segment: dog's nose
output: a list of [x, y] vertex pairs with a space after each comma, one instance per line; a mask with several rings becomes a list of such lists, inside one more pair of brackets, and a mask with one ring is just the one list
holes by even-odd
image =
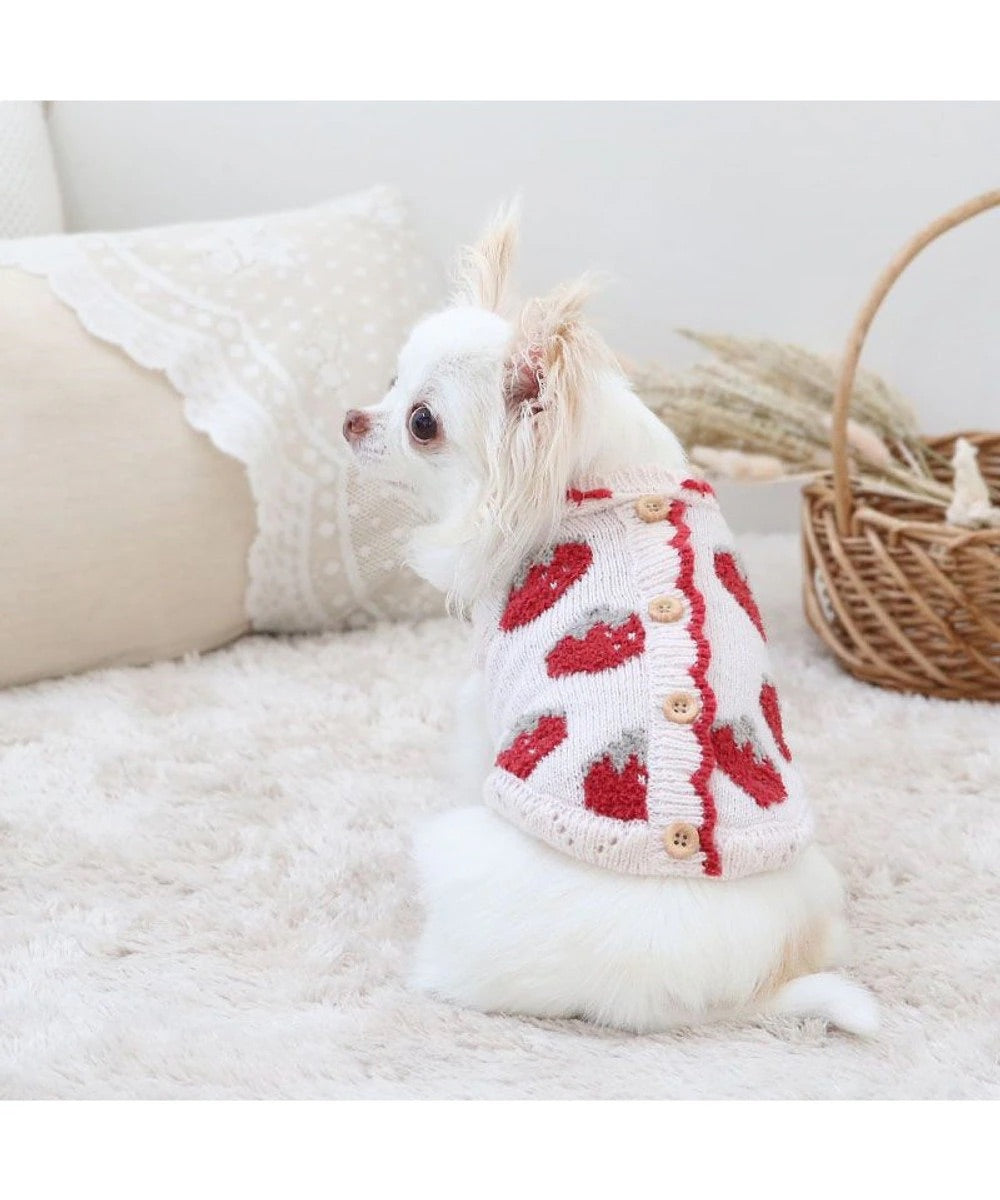
[[346, 414], [343, 425], [343, 435], [349, 443], [353, 443], [361, 439], [370, 429], [370, 417], [360, 409], [351, 409]]

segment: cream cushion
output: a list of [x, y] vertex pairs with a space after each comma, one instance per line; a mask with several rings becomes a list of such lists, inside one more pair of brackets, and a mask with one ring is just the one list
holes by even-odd
[[250, 628], [244, 605], [248, 552], [255, 533], [254, 507], [244, 467], [186, 424], [177, 393], [162, 374], [143, 369], [118, 350], [89, 336], [71, 311], [53, 297], [45, 281], [11, 269], [0, 271], [0, 616], [0, 686], [104, 665], [140, 663], [218, 646]]

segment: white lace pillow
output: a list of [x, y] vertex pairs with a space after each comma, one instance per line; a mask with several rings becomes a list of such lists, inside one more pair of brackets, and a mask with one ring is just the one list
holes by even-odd
[[[395, 192], [378, 189], [326, 205], [267, 217], [141, 231], [0, 242], [0, 268], [9, 316], [0, 315], [0, 346], [17, 296], [29, 296], [16, 277], [25, 271], [44, 278], [54, 305], [67, 304], [90, 335], [71, 344], [43, 314], [33, 313], [39, 371], [28, 370], [24, 312], [6, 336], [19, 347], [6, 380], [0, 354], [0, 420], [33, 443], [19, 447], [0, 507], [0, 610], [27, 613], [40, 598], [53, 629], [63, 606], [85, 644], [85, 623], [75, 609], [81, 577], [59, 579], [57, 562], [38, 568], [38, 539], [50, 536], [64, 546], [89, 546], [103, 603], [101, 644], [67, 647], [32, 670], [22, 622], [19, 679], [113, 661], [148, 661], [166, 652], [205, 648], [235, 634], [232, 599], [207, 600], [195, 577], [186, 590], [177, 574], [201, 575], [225, 527], [244, 539], [246, 523], [223, 453], [243, 463], [257, 521], [246, 565], [245, 615], [254, 630], [292, 632], [338, 628], [381, 617], [419, 616], [439, 608], [438, 598], [399, 565], [400, 545], [414, 518], [402, 502], [356, 474], [339, 431], [346, 408], [376, 401], [387, 385], [399, 346], [414, 319], [433, 302], [439, 282], [418, 253], [413, 232]], [[192, 465], [193, 442], [165, 424], [163, 389], [176, 395], [178, 416], [213, 442]], [[212, 513], [213, 546], [206, 544], [197, 514], [225, 493], [234, 509], [228, 524]], [[38, 514], [38, 465], [48, 468], [56, 458], [54, 511]], [[113, 646], [118, 573], [127, 583], [129, 611], [121, 620], [121, 654]], [[176, 592], [166, 615], [154, 580], [167, 577]], [[226, 607], [226, 613], [180, 614], [188, 594], [193, 605]], [[194, 558], [142, 563], [138, 559], [175, 555], [199, 544]], [[17, 462], [33, 463], [32, 470], [17, 495]], [[9, 558], [30, 543], [33, 569]], [[116, 370], [103, 341], [129, 356]], [[139, 419], [145, 391], [150, 393], [149, 425]], [[143, 461], [158, 486], [142, 490]], [[114, 565], [102, 561], [108, 545], [117, 546]], [[183, 488], [187, 477], [206, 481], [203, 489]], [[113, 444], [104, 475], [101, 449]], [[47, 630], [32, 629], [41, 651]], [[175, 638], [173, 626], [199, 632]]]
[[63, 228], [61, 198], [42, 104], [36, 101], [0, 101], [0, 237], [16, 237], [55, 232]]

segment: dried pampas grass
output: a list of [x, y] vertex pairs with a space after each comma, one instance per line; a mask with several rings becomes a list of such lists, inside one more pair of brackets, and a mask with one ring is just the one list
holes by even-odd
[[786, 472], [784, 463], [772, 455], [721, 449], [695, 444], [689, 452], [693, 462], [715, 475], [736, 480], [763, 482], [785, 478]]
[[[687, 447], [693, 461], [716, 477], [760, 481], [811, 476], [831, 468], [830, 432], [838, 363], [794, 345], [728, 335], [712, 335], [683, 330], [682, 334], [716, 356], [685, 371], [673, 372], [658, 364], [624, 364], [637, 391]], [[847, 436], [854, 474], [872, 489], [893, 496], [917, 498], [946, 510], [953, 502], [953, 490], [935, 478], [933, 468], [945, 466], [921, 437], [913, 407], [874, 373], [859, 370], [855, 381]]]

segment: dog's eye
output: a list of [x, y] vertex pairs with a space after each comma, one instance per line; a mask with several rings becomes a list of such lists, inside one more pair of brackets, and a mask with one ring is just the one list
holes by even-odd
[[425, 405], [418, 405], [411, 411], [408, 422], [409, 431], [416, 442], [427, 443], [434, 440], [438, 434], [438, 422], [429, 408]]

